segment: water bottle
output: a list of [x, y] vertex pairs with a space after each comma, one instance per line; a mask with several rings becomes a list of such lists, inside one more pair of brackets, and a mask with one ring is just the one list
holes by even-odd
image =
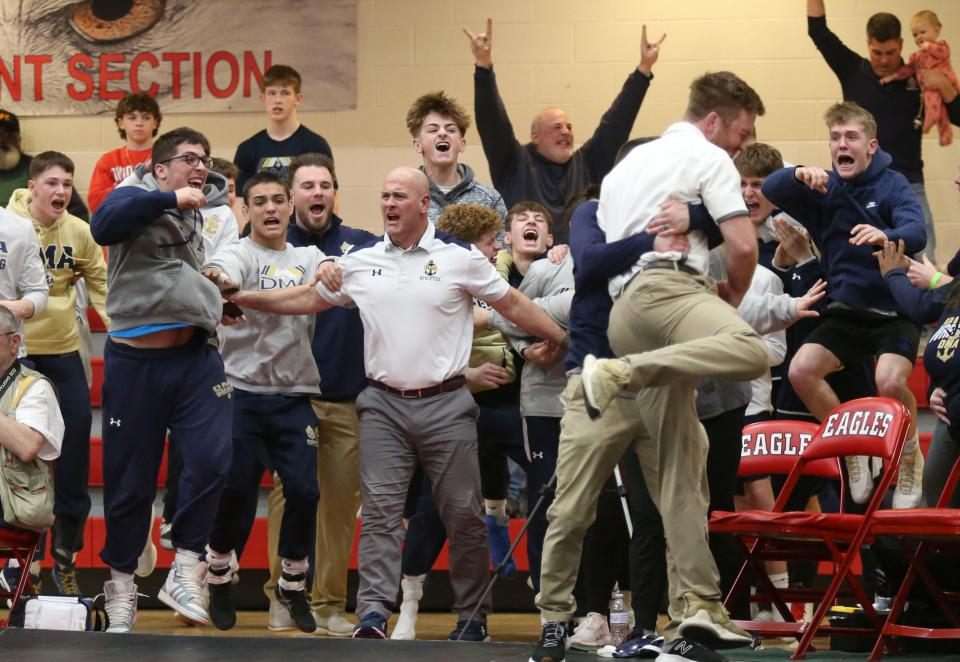
[[613, 646], [618, 646], [626, 640], [629, 635], [630, 628], [629, 623], [629, 615], [622, 591], [614, 590], [612, 596], [609, 607], [609, 629]]

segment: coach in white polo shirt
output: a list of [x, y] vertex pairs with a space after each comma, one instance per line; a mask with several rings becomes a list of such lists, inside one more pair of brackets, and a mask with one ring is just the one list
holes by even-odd
[[[452, 584], [459, 621], [451, 637], [456, 639], [483, 593], [490, 573], [480, 487], [476, 435], [477, 405], [464, 385], [473, 335], [473, 298], [481, 299], [536, 337], [562, 344], [566, 335], [542, 310], [500, 278], [488, 260], [475, 248], [437, 231], [426, 215], [430, 200], [428, 178], [413, 168], [397, 168], [387, 176], [381, 195], [381, 209], [386, 232], [382, 238], [357, 246], [334, 263], [326, 263], [316, 288], [305, 286], [269, 292], [239, 292], [231, 297], [242, 307], [287, 314], [315, 313], [334, 305], [357, 306], [364, 326], [365, 363], [369, 386], [357, 399], [363, 522], [360, 539], [356, 637], [385, 638], [399, 583], [403, 507], [412, 473], [418, 461], [431, 480], [440, 514], [449, 535]], [[465, 640], [486, 640], [485, 618], [489, 603], [480, 608], [481, 617], [462, 633]]]
[[757, 261], [757, 243], [740, 190], [740, 179], [731, 157], [745, 147], [764, 105], [754, 90], [731, 72], [709, 73], [693, 81], [684, 121], [671, 125], [659, 139], [637, 147], [604, 179], [597, 219], [609, 242], [661, 227], [648, 227], [664, 202], [671, 198], [705, 205], [724, 237], [727, 283], [715, 283], [706, 276], [709, 249], [703, 232], [689, 232], [689, 253], [645, 253], [629, 271], [610, 280], [610, 295], [615, 299], [608, 332], [611, 347], [620, 359], [585, 359], [582, 380], [588, 412], [596, 417], [622, 388], [638, 392], [638, 405], [646, 431], [636, 448], [650, 493], [662, 516], [667, 540], [671, 622], [665, 633], [669, 638], [679, 633], [714, 648], [748, 645], [752, 638], [731, 622], [720, 601], [719, 576], [707, 543], [708, 491], [706, 473], [708, 441], [695, 409], [695, 380], [701, 378], [752, 379], [768, 369], [763, 342], [734, 309], [747, 290]]

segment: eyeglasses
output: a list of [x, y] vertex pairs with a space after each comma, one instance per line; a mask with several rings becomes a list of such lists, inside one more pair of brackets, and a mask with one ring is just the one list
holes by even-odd
[[202, 163], [207, 169], [211, 168], [214, 159], [205, 156], [201, 157], [193, 153], [188, 152], [184, 154], [173, 157], [161, 162], [169, 162], [175, 160], [183, 160], [188, 167], [196, 167], [198, 163]]

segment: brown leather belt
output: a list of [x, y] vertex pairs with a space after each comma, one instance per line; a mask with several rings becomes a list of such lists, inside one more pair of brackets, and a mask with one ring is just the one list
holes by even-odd
[[434, 386], [422, 388], [408, 389], [400, 389], [394, 388], [377, 380], [367, 379], [368, 385], [393, 395], [406, 399], [419, 399], [433, 396], [448, 392], [454, 391], [462, 387], [466, 383], [465, 376], [457, 376]]
[[663, 259], [646, 263], [641, 267], [641, 271], [645, 271], [649, 269], [666, 269], [678, 271], [698, 276], [701, 275], [697, 270], [682, 263], [672, 260]]

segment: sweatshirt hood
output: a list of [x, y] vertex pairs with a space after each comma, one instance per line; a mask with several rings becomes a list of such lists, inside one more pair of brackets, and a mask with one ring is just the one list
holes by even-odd
[[203, 191], [207, 201], [205, 208], [210, 208], [228, 204], [228, 182], [226, 178], [219, 173], [212, 171], [208, 171], [206, 180]]
[[32, 200], [32, 194], [29, 189], [24, 188], [14, 190], [7, 206], [8, 211], [29, 220], [38, 231], [42, 233], [56, 227], [69, 215], [65, 207], [63, 212], [54, 222], [47, 226], [33, 218], [29, 209], [29, 205]]

